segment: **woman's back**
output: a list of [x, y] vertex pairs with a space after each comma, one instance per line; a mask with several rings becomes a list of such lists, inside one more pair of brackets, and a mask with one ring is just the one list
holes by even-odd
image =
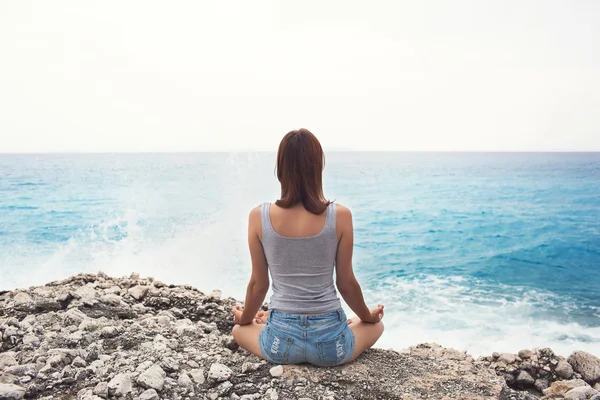
[[273, 283], [273, 293], [270, 304], [270, 308], [288, 313], [307, 314], [327, 313], [338, 309], [342, 306], [337, 295], [333, 279], [333, 270], [335, 266], [338, 242], [336, 231], [336, 211], [335, 204], [331, 203], [322, 215], [316, 215], [307, 211], [302, 207], [295, 207], [291, 209], [283, 209], [265, 202], [261, 208], [262, 244]]

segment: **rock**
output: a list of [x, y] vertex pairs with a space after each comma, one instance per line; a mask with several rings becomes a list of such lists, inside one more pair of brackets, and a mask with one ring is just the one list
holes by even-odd
[[25, 335], [23, 338], [23, 344], [26, 345], [38, 346], [40, 342], [36, 335]]
[[14, 384], [0, 383], [0, 400], [19, 400], [23, 398], [26, 392], [26, 390], [22, 387]]
[[572, 367], [568, 362], [561, 360], [560, 360], [555, 368], [555, 373], [561, 378], [566, 379], [570, 379], [573, 375], [574, 372]]
[[74, 360], [73, 358], [72, 364], [73, 366], [81, 368], [85, 368], [87, 366], [87, 362], [84, 359], [79, 356], [77, 356]]
[[522, 370], [519, 374], [516, 379], [516, 384], [522, 387], [528, 387], [533, 386], [535, 381], [533, 377], [526, 371]]
[[108, 388], [108, 383], [106, 382], [101, 382], [97, 384], [93, 390], [93, 394], [103, 398], [108, 398], [109, 391]]
[[562, 381], [556, 381], [551, 384], [550, 387], [543, 391], [545, 396], [556, 396], [554, 397], [562, 396], [570, 390], [576, 387], [587, 386], [586, 382], [580, 379], [572, 379], [574, 380]]
[[502, 353], [500, 357], [497, 359], [498, 363], [512, 364], [513, 363], [516, 361], [516, 357], [514, 354], [510, 353]]
[[231, 390], [233, 388], [233, 384], [232, 383], [228, 381], [223, 381], [217, 388], [217, 392], [218, 396], [224, 396], [228, 394]]
[[189, 371], [189, 375], [191, 376], [192, 380], [198, 384], [204, 384], [205, 380], [204, 371], [203, 369], [193, 369]]
[[33, 300], [31, 296], [28, 294], [23, 292], [19, 292], [14, 296], [14, 300], [13, 298], [15, 308], [23, 308], [29, 306], [33, 304]]
[[178, 381], [177, 381], [179, 386], [189, 390], [193, 388], [193, 383], [189, 376], [185, 373], [180, 373], [178, 377]]
[[518, 356], [520, 358], [524, 360], [526, 359], [530, 359], [533, 355], [534, 354], [533, 351], [527, 349], [519, 351]]
[[267, 400], [278, 400], [279, 398], [277, 391], [273, 388], [269, 388], [265, 393], [264, 399]]
[[139, 398], [141, 400], [160, 400], [159, 396], [155, 389], [148, 389], [142, 393]]
[[496, 352], [494, 352], [493, 351], [492, 356], [493, 361], [497, 361], [500, 356], [500, 353]]
[[137, 379], [138, 384], [144, 388], [149, 389], [154, 389], [160, 392], [163, 388], [166, 375], [165, 371], [158, 365], [154, 364], [143, 372]]
[[251, 363], [247, 362], [242, 365], [242, 373], [246, 373], [251, 371], [255, 371], [259, 369], [261, 365], [260, 363]]
[[115, 396], [117, 397], [126, 396], [127, 394], [132, 392], [132, 384], [130, 375], [125, 373], [119, 373], [113, 378], [109, 381], [108, 386], [108, 391], [110, 396]]
[[589, 400], [600, 400], [600, 393], [596, 394], [595, 394], [590, 397]]
[[519, 391], [509, 388], [503, 388], [500, 393], [498, 399], [501, 400], [539, 400], [536, 396], [524, 391]]
[[569, 357], [567, 361], [572, 366], [573, 370], [581, 375], [583, 380], [591, 384], [593, 384], [600, 381], [600, 359], [589, 353], [582, 351], [574, 351]]
[[108, 338], [112, 338], [118, 336], [119, 332], [117, 328], [113, 326], [106, 326], [101, 329], [100, 333], [101, 337]]
[[208, 296], [210, 300], [215, 301], [220, 300], [222, 295], [222, 292], [219, 290], [213, 290]]
[[14, 365], [5, 369], [7, 373], [12, 375], [22, 377], [26, 376], [35, 377], [38, 372], [35, 364], [26, 364], [22, 365]]
[[590, 386], [580, 386], [574, 388], [570, 390], [564, 395], [564, 399], [567, 400], [584, 400], [588, 398], [593, 390]]
[[275, 378], [280, 377], [283, 375], [284, 370], [282, 365], [278, 365], [273, 367], [269, 370], [270, 375]]
[[3, 368], [13, 366], [18, 365], [18, 364], [14, 357], [8, 354], [0, 354], [0, 370], [5, 369]]
[[84, 313], [77, 309], [72, 308], [66, 311], [63, 317], [64, 323], [66, 326], [71, 325], [77, 325], [81, 324], [82, 321], [88, 317], [84, 314]]
[[534, 387], [540, 392], [542, 392], [550, 386], [549, 380], [544, 378], [540, 378], [535, 380]]
[[144, 299], [146, 296], [149, 290], [149, 286], [144, 286], [138, 285], [128, 289], [128, 293], [136, 300], [140, 301]]
[[232, 370], [226, 366], [222, 364], [218, 363], [213, 363], [209, 369], [208, 378], [210, 379], [219, 382], [228, 380], [232, 374]]

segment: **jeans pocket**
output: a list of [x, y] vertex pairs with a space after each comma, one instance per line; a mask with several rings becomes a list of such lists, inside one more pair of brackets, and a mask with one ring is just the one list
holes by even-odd
[[265, 355], [271, 362], [278, 363], [284, 363], [288, 361], [289, 353], [294, 340], [293, 338], [279, 331], [271, 326], [267, 325], [264, 329], [267, 330], [263, 347], [266, 354]]
[[317, 341], [316, 344], [318, 350], [320, 362], [322, 366], [334, 366], [338, 365], [347, 359], [348, 352], [350, 351], [349, 346], [349, 342], [347, 339], [347, 332], [342, 332], [333, 339], [329, 340]]

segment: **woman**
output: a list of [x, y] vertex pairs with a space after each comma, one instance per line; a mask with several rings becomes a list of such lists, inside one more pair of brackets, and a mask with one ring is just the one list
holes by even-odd
[[[350, 210], [325, 199], [322, 188], [322, 173], [324, 165], [324, 155], [320, 144], [316, 137], [306, 129], [290, 131], [281, 141], [277, 156], [277, 176], [281, 186], [281, 198], [274, 204], [265, 203], [250, 212], [248, 237], [252, 264], [252, 272], [243, 309], [240, 305], [233, 308], [234, 321], [233, 336], [241, 347], [275, 364], [295, 364], [306, 362], [318, 366], [333, 366], [350, 362], [375, 343], [383, 332], [382, 318], [384, 313], [382, 305], [370, 310], [365, 304], [361, 288], [354, 275], [352, 266], [353, 234], [352, 216]], [[273, 282], [273, 294], [270, 301], [268, 316], [259, 310], [269, 289], [269, 271]], [[335, 286], [349, 307], [356, 313], [357, 317], [347, 320], [337, 295]], [[334, 267], [336, 274], [335, 285], [333, 278]]]

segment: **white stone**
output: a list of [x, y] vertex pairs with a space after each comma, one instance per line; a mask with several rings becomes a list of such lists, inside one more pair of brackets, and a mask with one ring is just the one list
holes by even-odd
[[66, 326], [71, 325], [79, 325], [83, 320], [87, 318], [87, 317], [84, 313], [79, 310], [75, 308], [71, 308], [64, 313], [63, 320], [64, 318], [64, 323]]
[[269, 371], [270, 375], [274, 377], [280, 377], [282, 376], [284, 371], [283, 366], [279, 365], [272, 367]]
[[155, 389], [148, 389], [141, 394], [139, 398], [141, 400], [160, 400], [158, 394]]
[[72, 361], [72, 365], [76, 367], [83, 368], [87, 366], [87, 362], [82, 358], [78, 356]]
[[143, 286], [139, 285], [128, 289], [128, 293], [135, 299], [139, 301], [143, 300], [146, 296], [148, 292], [149, 288], [149, 286]]
[[23, 344], [27, 345], [31, 344], [35, 346], [39, 345], [39, 339], [34, 335], [27, 335], [23, 337]]
[[96, 290], [95, 289], [92, 284], [89, 283], [84, 286], [78, 288], [75, 292], [76, 295], [80, 297], [85, 299], [88, 298], [95, 298], [97, 294]]
[[100, 335], [105, 338], [112, 338], [118, 335], [119, 333], [118, 329], [116, 327], [112, 326], [108, 326], [101, 329]]
[[228, 380], [232, 374], [232, 370], [226, 366], [219, 363], [215, 363], [211, 365], [208, 375], [209, 379], [211, 379], [219, 382]]
[[179, 374], [178, 381], [178, 385], [189, 390], [189, 389], [193, 388], [193, 383], [189, 376], [184, 372], [183, 372]]
[[4, 354], [0, 354], [0, 370], [1, 370], [5, 367], [9, 367], [11, 366], [18, 365], [17, 361], [15, 359], [12, 355]]
[[97, 384], [93, 390], [93, 394], [105, 398], [107, 398], [109, 393], [108, 388], [108, 383], [106, 382], [101, 382]]
[[189, 373], [192, 378], [192, 380], [198, 384], [203, 384], [205, 381], [204, 370], [202, 369], [193, 369], [189, 371]]
[[276, 389], [273, 388], [269, 388], [265, 393], [265, 399], [268, 400], [278, 400], [279, 397], [277, 392]]
[[220, 290], [214, 290], [207, 296], [212, 300], [220, 300], [222, 295], [222, 291]]
[[565, 400], [586, 400], [593, 390], [590, 386], [581, 386], [572, 389], [567, 392], [564, 396]]
[[12, 384], [0, 383], [0, 399], [7, 400], [19, 400], [23, 398], [26, 392], [24, 388], [17, 385]]
[[163, 388], [166, 375], [165, 371], [158, 365], [153, 365], [142, 373], [140, 375], [137, 379], [138, 384], [143, 387], [147, 389], [151, 388], [161, 392]]
[[33, 299], [27, 293], [23, 292], [20, 292], [15, 295], [14, 299], [14, 306], [17, 307], [30, 304], [33, 303]]
[[516, 361], [516, 357], [514, 354], [510, 353], [503, 353], [498, 359], [498, 363], [502, 363], [511, 364], [515, 362]]
[[115, 376], [108, 384], [108, 389], [111, 396], [121, 397], [126, 395], [132, 391], [132, 384], [130, 374], [120, 373]]

